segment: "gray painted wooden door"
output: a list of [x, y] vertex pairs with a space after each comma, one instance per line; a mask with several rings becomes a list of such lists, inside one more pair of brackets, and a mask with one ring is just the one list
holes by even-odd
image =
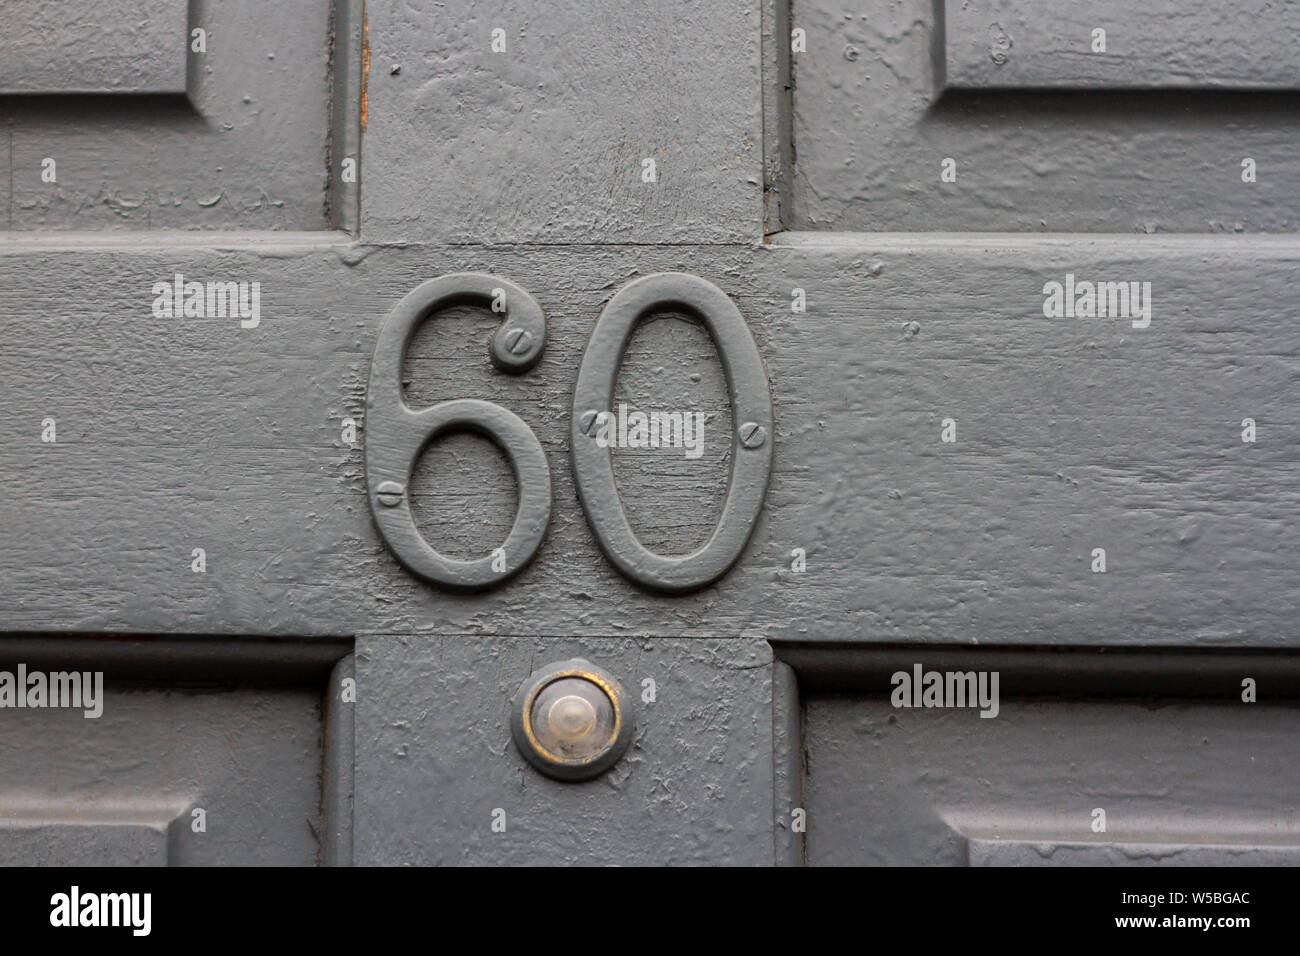
[[0, 861], [59, 863], [1224, 863], [1295, 862], [1300, 618], [1296, 307], [1298, 188], [1293, 4], [1090, 4], [917, 0], [593, 3], [178, 0], [95, 4], [64, 0], [47, 21], [0, 28], [2, 393], [0, 520]]

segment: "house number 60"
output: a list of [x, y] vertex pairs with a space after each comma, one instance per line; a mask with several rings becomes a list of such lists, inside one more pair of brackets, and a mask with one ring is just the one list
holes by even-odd
[[[738, 559], [762, 507], [771, 468], [772, 405], [764, 365], [742, 316], [727, 294], [702, 278], [682, 273], [662, 273], [635, 280], [619, 291], [601, 314], [584, 354], [575, 390], [571, 432], [572, 463], [579, 500], [604, 554], [622, 574], [644, 586], [667, 592], [690, 592], [720, 578]], [[545, 315], [536, 300], [516, 284], [493, 276], [467, 273], [441, 277], [421, 284], [399, 302], [385, 322], [376, 347], [367, 391], [365, 449], [368, 497], [375, 522], [385, 542], [408, 570], [443, 587], [467, 590], [484, 589], [503, 582], [524, 567], [538, 550], [550, 519], [551, 483], [544, 452], [534, 433], [517, 415], [494, 403], [470, 399], [450, 400], [416, 412], [404, 403], [400, 386], [403, 356], [413, 332], [428, 315], [458, 303], [490, 304], [506, 318], [489, 344], [492, 363], [507, 374], [519, 374], [535, 366], [545, 348]], [[698, 317], [708, 328], [721, 359], [736, 427], [728, 492], [719, 521], [705, 546], [688, 555], [660, 555], [642, 546], [628, 522], [615, 484], [610, 449], [593, 440], [595, 415], [611, 408], [618, 371], [636, 325], [649, 314], [670, 309], [684, 310]], [[416, 528], [407, 493], [420, 450], [439, 435], [456, 430], [476, 431], [495, 442], [510, 460], [519, 490], [516, 517], [506, 540], [488, 556], [468, 561], [451, 558], [431, 547]]]

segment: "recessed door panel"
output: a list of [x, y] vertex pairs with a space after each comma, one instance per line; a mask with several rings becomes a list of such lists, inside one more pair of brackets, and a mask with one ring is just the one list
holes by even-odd
[[[1002, 670], [1000, 704], [990, 717], [975, 706], [895, 706], [894, 686], [882, 672], [872, 677], [882, 693], [815, 689], [804, 698], [804, 742], [807, 763], [803, 794], [807, 814], [806, 859], [813, 865], [1300, 865], [1300, 769], [1294, 760], [1300, 705], [1257, 668], [1258, 687], [1268, 688], [1256, 703], [1244, 702], [1229, 676], [1172, 680], [1198, 696], [1181, 696], [1172, 688], [1168, 660], [1155, 657], [1109, 691], [1103, 668], [1090, 684], [1070, 690], [1065, 668], [1054, 677], [1057, 691], [1013, 696], [1036, 679]], [[999, 668], [998, 659], [960, 664], [962, 671]], [[1125, 696], [1145, 684], [1152, 696]]]
[[203, 638], [70, 638], [51, 635], [9, 638], [0, 647], [0, 865], [109, 866], [316, 864], [336, 861], [350, 831], [350, 807], [344, 817], [339, 798], [350, 785], [350, 752], [338, 745], [342, 705], [330, 676], [333, 662], [350, 648], [343, 642], [294, 643]]
[[0, 94], [183, 94], [187, 90], [188, 0], [43, 0], [35, 4], [9, 7], [0, 35]]
[[[334, 102], [335, 69], [354, 69], [348, 21], [351, 0], [303, 0], [288, 5], [244, 0], [153, 0], [129, 3], [61, 0], [31, 5], [12, 4], [0, 33], [0, 118], [4, 129], [0, 165], [8, 196], [0, 228], [16, 231], [167, 230], [171, 229], [318, 230], [340, 227], [348, 193], [356, 187], [358, 156], [346, 148], [360, 103]], [[354, 164], [344, 177], [343, 159], [350, 157]]]
[[793, 52], [788, 67], [773, 54], [767, 66], [790, 97], [790, 123], [770, 125], [769, 140], [792, 139], [791, 195], [781, 202], [784, 228], [816, 231], [1214, 233], [1294, 233], [1300, 225], [1294, 198], [1300, 193], [1300, 163], [1292, 146], [1300, 135], [1300, 72], [1294, 40], [1300, 20], [1296, 5], [1255, 0], [1227, 8], [1211, 2], [1078, 4], [1065, 2], [872, 0], [850, 11], [832, 0], [791, 0], [791, 27], [806, 33], [806, 49]]

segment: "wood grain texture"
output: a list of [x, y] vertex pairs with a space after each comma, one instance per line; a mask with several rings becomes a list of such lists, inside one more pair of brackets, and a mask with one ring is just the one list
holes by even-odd
[[[1300, 253], [1287, 239], [857, 237], [765, 247], [386, 248], [291, 243], [248, 249], [174, 245], [51, 249], [34, 258], [11, 242], [0, 266], [0, 317], [8, 362], [0, 452], [0, 627], [15, 629], [327, 635], [375, 628], [396, 633], [553, 636], [753, 636], [819, 641], [1297, 646], [1300, 605], [1296, 384], [1299, 338], [1285, 294]], [[776, 411], [775, 464], [765, 512], [739, 565], [715, 586], [681, 598], [648, 594], [627, 583], [599, 554], [574, 495], [566, 444], [571, 394], [584, 342], [604, 304], [632, 276], [671, 269], [699, 273], [736, 297], [768, 366]], [[429, 276], [474, 269], [517, 280], [548, 309], [551, 341], [539, 367], [517, 379], [490, 371], [485, 341], [443, 325], [417, 347], [408, 371], [426, 395], [484, 398], [510, 407], [534, 429], [548, 455], [554, 486], [553, 521], [536, 560], [508, 585], [479, 596], [450, 596], [409, 576], [378, 541], [364, 498], [361, 448], [342, 445], [340, 420], [360, 417], [370, 354], [383, 316], [406, 291]], [[675, 457], [620, 465], [619, 482], [650, 542], [686, 545], [708, 531], [720, 496], [721, 457], [684, 465]], [[719, 390], [697, 330], [678, 320], [650, 325], [623, 373], [628, 388], [709, 409]], [[228, 320], [159, 320], [149, 316], [150, 283], [178, 268], [195, 277], [262, 280], [262, 325], [249, 331]], [[1042, 285], [1066, 274], [1152, 281], [1152, 326], [1137, 331], [1121, 320], [1044, 319]], [[507, 476], [477, 447], [448, 487], [508, 507]], [[441, 508], [430, 542], [490, 543], [479, 509]], [[807, 290], [809, 313], [790, 314], [790, 290]], [[43, 418], [58, 419], [58, 444], [39, 441]], [[1259, 442], [1241, 443], [1242, 418], [1258, 419]], [[940, 421], [956, 419], [958, 443], [940, 443]], [[1094, 547], [1107, 549], [1108, 573], [1089, 571]], [[808, 572], [791, 572], [791, 548], [807, 549]], [[190, 571], [192, 548], [207, 550], [207, 574]]]

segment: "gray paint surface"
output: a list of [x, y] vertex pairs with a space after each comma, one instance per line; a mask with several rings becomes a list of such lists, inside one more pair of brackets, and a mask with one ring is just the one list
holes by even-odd
[[[8, 230], [319, 229], [328, 228], [331, 40], [331, 0], [278, 4], [195, 0], [191, 25], [208, 30], [207, 53], [188, 53], [184, 28], [155, 53], [179, 58], [188, 71], [184, 95], [128, 95], [120, 89], [93, 96], [56, 95], [0, 97], [0, 180], [8, 191], [2, 224]], [[6, 41], [19, 48], [40, 47], [47, 35], [72, 36], [47, 19], [23, 17]], [[43, 159], [55, 159], [57, 181], [42, 180]], [[85, 3], [77, 8], [91, 11], [97, 4]]]
[[[945, 81], [944, 51], [988, 39], [988, 16], [973, 28], [965, 18], [941, 37], [933, 0], [870, 3], [850, 13], [833, 0], [793, 0], [793, 25], [807, 31], [808, 51], [794, 55], [792, 125], [794, 164], [787, 220], [789, 229], [829, 230], [1175, 233], [1295, 232], [1299, 224], [1300, 168], [1293, 147], [1300, 130], [1294, 92], [1188, 88], [1175, 82], [1197, 63], [1216, 77], [1217, 63], [1253, 62], [1258, 42], [1288, 44], [1294, 31], [1278, 27], [1295, 14], [1291, 5], [1274, 3], [1271, 14], [1252, 17], [1253, 3], [1224, 12], [1218, 4], [1123, 4], [1129, 16], [1160, 21], [1161, 44], [1133, 49], [1124, 32], [1105, 20], [1117, 58], [1142, 61], [1128, 72], [1185, 88], [1125, 90], [1074, 68], [1075, 57], [1058, 67], [1052, 89], [986, 90], [954, 89], [951, 82], [969, 82], [964, 71]], [[1096, 5], [1023, 3], [1021, 17], [1052, 27], [1052, 37], [1090, 21]], [[1036, 40], [1019, 36], [999, 72], [1023, 70], [1025, 85], [1049, 68], [1036, 64]], [[1290, 48], [1261, 67], [1295, 80], [1297, 55]], [[1257, 182], [1241, 179], [1243, 158], [1256, 160]], [[956, 182], [940, 181], [944, 159], [956, 160]]]
[[100, 93], [129, 94], [183, 94], [186, 90], [187, 60], [187, 1], [181, 0], [38, 0], [29, 3], [8, 5], [0, 29], [0, 95]]
[[351, 856], [352, 703], [342, 700], [340, 679], [350, 675], [352, 640], [305, 640], [146, 635], [131, 637], [17, 633], [0, 640], [0, 670], [45, 673], [53, 687], [58, 673], [102, 674], [102, 688], [96, 697], [98, 717], [84, 717], [84, 708], [0, 709], [5, 746], [0, 756], [0, 865], [278, 865], [349, 864]]
[[38, 809], [26, 808], [0, 819], [0, 863], [8, 865], [57, 866], [167, 866], [169, 833], [175, 821], [183, 828], [189, 821], [180, 818], [185, 807], [160, 808], [153, 813], [134, 805], [125, 813], [113, 813], [93, 804], [88, 814], [85, 804], [62, 808], [47, 798]]
[[[423, 863], [924, 861], [1289, 859], [1294, 707], [1213, 704], [1196, 655], [1144, 655], [1144, 648], [1297, 648], [1295, 312], [1288, 294], [1300, 257], [1292, 236], [1096, 236], [1084, 232], [1294, 232], [1296, 181], [1291, 93], [1189, 90], [1120, 95], [1067, 72], [1066, 89], [979, 93], [940, 87], [931, 3], [877, 4], [851, 14], [815, 0], [747, 6], [659, 0], [631, 12], [562, 1], [539, 10], [508, 0], [421, 9], [371, 2], [366, 52], [359, 5], [194, 4], [213, 36], [182, 97], [5, 98], [0, 189], [11, 235], [0, 239], [0, 319], [6, 371], [0, 437], [0, 628], [11, 653], [92, 661], [147, 682], [115, 693], [112, 721], [88, 733], [61, 714], [0, 712], [14, 758], [46, 766], [0, 794], [0, 855], [31, 860], [36, 839], [54, 858], [157, 859], [164, 831], [173, 862]], [[629, 280], [663, 270], [697, 274], [731, 295], [754, 336], [772, 387], [774, 468], [765, 507], [736, 566], [716, 584], [690, 595], [656, 595], [625, 580], [601, 554], [573, 487], [569, 442], [574, 383], [597, 316]], [[472, 397], [501, 403], [536, 431], [554, 478], [552, 522], [535, 561], [500, 589], [451, 595], [408, 574], [378, 538], [364, 497], [365, 387], [380, 325], [397, 300], [426, 279], [464, 270], [515, 280], [547, 310], [550, 334], [542, 363], [520, 377], [493, 373], [485, 346], [500, 317], [458, 305], [417, 331], [396, 387], [415, 405]], [[691, 315], [669, 308], [635, 330], [614, 393], [631, 408], [699, 410], [707, 417], [702, 457], [618, 449], [615, 479], [638, 540], [663, 554], [687, 554], [713, 531], [727, 488], [734, 422], [716, 347]], [[581, 655], [617, 674], [638, 702], [646, 676], [658, 684], [627, 758], [598, 780], [568, 786], [531, 771], [509, 743], [509, 696], [538, 665]], [[1089, 674], [1088, 693], [1171, 696], [1165, 710], [1113, 699], [1009, 701], [998, 721], [892, 712], [861, 679], [861, 651], [939, 650], [1004, 643], [1031, 672], [1047, 647], [1104, 646], [1108, 654], [1063, 653], [1052, 669]], [[412, 510], [423, 533], [447, 554], [480, 558], [506, 536], [517, 498], [509, 466], [483, 439], [457, 433], [425, 449], [412, 480]], [[1065, 277], [1152, 282], [1153, 324], [1042, 318], [1042, 286]], [[151, 317], [151, 285], [180, 271], [193, 280], [262, 282], [262, 323]], [[1223, 38], [1170, 29], [1157, 71], [1198, 50], [1241, 72]], [[195, 799], [218, 807], [206, 843], [188, 843], [185, 814]], [[1086, 834], [1092, 798], [1119, 801], [1108, 844]], [[784, 70], [790, 24], [807, 28], [811, 47]], [[343, 702], [350, 640], [355, 634], [359, 702]], [[341, 182], [339, 163], [364, 145], [360, 186]], [[40, 158], [59, 157], [58, 189], [39, 183]], [[778, 663], [762, 637], [808, 645]], [[959, 159], [956, 189], [937, 183], [941, 157]], [[58, 632], [146, 634], [131, 641], [57, 637]], [[1241, 156], [1259, 160], [1260, 182], [1240, 184]], [[810, 809], [807, 845], [791, 827], [798, 804]], [[157, 634], [195, 649], [184, 669]], [[1259, 420], [1259, 443], [1240, 443], [1245, 416]], [[58, 419], [58, 443], [39, 441], [44, 418]], [[1108, 573], [1088, 570], [1096, 546], [1107, 548]], [[945, 417], [957, 420], [957, 444], [939, 442]], [[657, 160], [657, 183], [640, 181], [643, 158]], [[793, 289], [807, 292], [809, 312], [791, 313]], [[997, 767], [999, 793], [977, 781]]]
[[[0, 271], [0, 311], [14, 362], [1, 426], [4, 492], [1, 613], [9, 628], [344, 635], [370, 626], [393, 632], [730, 637], [739, 633], [811, 640], [1296, 646], [1295, 343], [1288, 301], [1277, 298], [1297, 269], [1297, 253], [1287, 240], [873, 237], [839, 244], [707, 249], [647, 248], [369, 250], [310, 244], [240, 251], [175, 245], [102, 249], [93, 253], [11, 243]], [[599, 553], [572, 489], [567, 446], [573, 384], [588, 334], [608, 297], [633, 274], [695, 270], [734, 296], [767, 363], [775, 404], [774, 467], [765, 509], [738, 565], [716, 585], [688, 596], [656, 596], [627, 583]], [[459, 270], [495, 271], [525, 286], [550, 313], [550, 341], [540, 364], [524, 376], [492, 375], [481, 340], [450, 321], [416, 344], [415, 374], [427, 399], [473, 396], [499, 403], [525, 419], [545, 448], [553, 478], [553, 522], [535, 561], [506, 587], [457, 597], [430, 587], [404, 571], [377, 539], [364, 498], [362, 449], [345, 447], [340, 433], [344, 417], [361, 423], [370, 352], [383, 317], [399, 297], [427, 277]], [[618, 481], [652, 547], [703, 541], [715, 521], [725, 485], [725, 460], [676, 456], [630, 461]], [[497, 457], [475, 439], [438, 473], [454, 468], [430, 504], [441, 519], [426, 535], [484, 555], [502, 539], [478, 517], [509, 521], [513, 488]], [[715, 359], [691, 324], [675, 319], [632, 356], [623, 374], [641, 376], [639, 401], [707, 410], [725, 405]], [[262, 323], [256, 330], [228, 320], [155, 320], [148, 314], [149, 284], [180, 265], [188, 274], [262, 279]], [[1075, 274], [1150, 277], [1155, 310], [1151, 325], [1042, 317], [1043, 282]], [[459, 511], [436, 498], [452, 486], [483, 509]], [[806, 288], [810, 312], [789, 313], [790, 289]], [[1102, 546], [1109, 556], [1106, 574], [1090, 572], [1091, 550]], [[61, 441], [40, 442], [41, 420], [54, 416]], [[1260, 441], [1241, 443], [1241, 419], [1258, 420]], [[806, 548], [809, 572], [790, 571], [791, 549]], [[205, 575], [190, 571], [192, 548], [208, 552]], [[956, 444], [940, 441], [942, 419], [957, 423]]]
[[[1207, 865], [1296, 862], [1300, 832], [1295, 823], [1300, 774], [1294, 756], [1297, 710], [1292, 703], [1244, 704], [1228, 695], [1216, 702], [1114, 700], [1014, 699], [1004, 683], [999, 716], [987, 720], [971, 709], [894, 709], [884, 682], [883, 696], [814, 696], [806, 701], [808, 860], [812, 865], [1000, 865], [1039, 862], [1102, 864], [1157, 862]], [[1092, 831], [1095, 808], [1105, 809], [1106, 832]]]
[[[499, 636], [481, 640], [364, 634], [358, 641], [356, 864], [550, 864], [724, 864], [769, 865], [773, 862], [772, 793], [771, 651], [763, 641], [636, 640], [546, 641]], [[627, 755], [603, 776], [586, 782], [563, 782], [538, 774], [515, 749], [509, 730], [509, 699], [536, 668], [580, 655], [616, 676], [636, 707], [637, 730]], [[494, 813], [503, 810], [505, 831], [493, 831]], [[654, 681], [655, 702], [645, 703], [646, 680]]]
[[1210, 845], [1112, 842], [1105, 844], [1040, 842], [970, 839], [968, 843], [969, 866], [1038, 866], [1059, 865], [1082, 866], [1293, 866], [1300, 865], [1300, 846]]
[[[975, 89], [1064, 87], [1068, 88], [1130, 89], [1179, 87], [1295, 90], [1300, 82], [1294, 39], [1300, 32], [1300, 6], [1272, 0], [1239, 0], [1230, 5], [1193, 0], [1189, 2], [1133, 4], [1127, 0], [1096, 0], [1087, 4], [1017, 0], [941, 0], [946, 87]], [[1105, 46], [1094, 50], [1094, 30], [1104, 30]]]
[[[511, 0], [428, 6], [384, 0], [367, 4], [371, 49], [365, 167], [381, 172], [365, 179], [362, 233], [373, 240], [468, 242], [746, 242], [759, 234], [762, 183], [761, 102], [757, 78], [760, 24], [758, 5], [659, 0], [630, 9], [580, 0], [553, 0], [542, 10]], [[643, 159], [655, 159], [657, 182], [645, 184], [641, 177]], [[505, 31], [505, 53], [492, 52], [493, 30]]]
[[[321, 738], [319, 695], [309, 690], [277, 690], [127, 687], [106, 683], [103, 716], [87, 720], [79, 710], [4, 710], [5, 747], [0, 756], [0, 779], [6, 780], [0, 800], [0, 863], [48, 862], [62, 864], [79, 860], [98, 865], [152, 864], [197, 865], [228, 863], [314, 865], [319, 855]], [[37, 840], [54, 852], [33, 858], [34, 844], [22, 837], [32, 823], [61, 831], [54, 841]], [[119, 817], [156, 806], [147, 826], [124, 832]], [[193, 808], [206, 810], [206, 833], [192, 831]]]

